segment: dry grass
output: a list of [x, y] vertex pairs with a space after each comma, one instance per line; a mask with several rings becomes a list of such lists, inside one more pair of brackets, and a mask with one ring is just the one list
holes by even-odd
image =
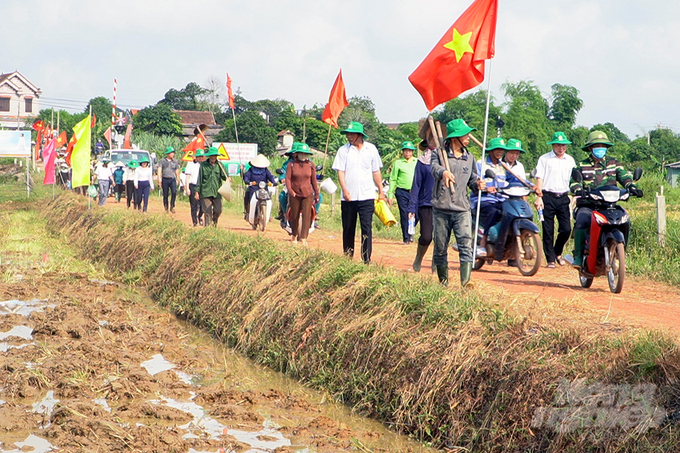
[[[660, 334], [604, 332], [600, 329], [587, 330], [575, 324], [564, 326], [537, 323], [483, 302], [478, 291], [455, 292], [418, 278], [406, 279], [389, 268], [365, 267], [333, 254], [281, 246], [263, 238], [251, 238], [213, 229], [188, 229], [165, 217], [123, 213], [86, 212], [72, 197], [62, 197], [50, 205], [48, 211], [61, 214], [56, 226], [67, 233], [89, 259], [105, 263], [112, 270], [124, 273], [126, 280], [146, 286], [155, 299], [179, 315], [203, 327], [256, 360], [329, 391], [364, 414], [377, 417], [397, 429], [442, 447], [481, 451], [644, 451], [654, 448], [669, 452], [680, 440], [673, 423], [641, 433], [612, 429], [583, 429], [568, 433], [530, 427], [537, 407], [551, 406], [557, 385], [565, 378], [616, 384], [655, 383], [662, 390], [659, 402], [670, 412], [678, 408], [680, 353], [676, 344]], [[517, 301], [518, 305], [534, 303]]]

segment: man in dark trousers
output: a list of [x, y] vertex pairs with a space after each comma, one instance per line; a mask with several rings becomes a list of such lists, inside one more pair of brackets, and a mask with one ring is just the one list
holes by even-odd
[[[162, 188], [163, 194], [163, 202], [166, 214], [170, 209], [170, 212], [175, 213], [175, 205], [180, 173], [180, 164], [175, 158], [175, 151], [172, 147], [168, 147], [165, 152], [165, 156], [160, 162], [158, 170], [158, 178]], [[171, 193], [170, 204], [168, 198]]]

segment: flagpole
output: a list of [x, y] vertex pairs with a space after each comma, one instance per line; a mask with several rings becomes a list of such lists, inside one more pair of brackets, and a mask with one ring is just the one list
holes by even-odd
[[[237, 127], [234, 109], [233, 108], [231, 109], [234, 122], [235, 133], [237, 145], [239, 145], [239, 140]], [[240, 147], [239, 148], [240, 150]]]
[[[482, 142], [482, 149], [480, 170], [483, 169], [485, 160], [485, 154], [488, 126], [489, 111], [490, 105], [490, 96], [491, 90], [490, 86], [491, 82], [491, 76], [492, 58], [488, 65], [488, 76], [487, 95], [484, 128], [484, 134]], [[478, 193], [477, 201], [475, 225], [473, 237], [473, 263], [476, 259], [477, 243], [477, 237], [479, 226], [482, 194], [480, 190]], [[478, 175], [479, 179], [483, 179], [484, 175]]]
[[332, 125], [330, 123], [329, 125], [326, 144], [325, 146], [324, 159], [322, 167], [325, 168], [328, 152], [329, 141], [331, 130]]

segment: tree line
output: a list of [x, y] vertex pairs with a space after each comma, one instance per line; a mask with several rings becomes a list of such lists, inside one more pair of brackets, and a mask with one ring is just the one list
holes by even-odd
[[[576, 118], [584, 103], [575, 87], [558, 84], [552, 85], [550, 95], [546, 97], [533, 82], [527, 80], [502, 85], [503, 100], [498, 101], [492, 96], [489, 109], [488, 138], [500, 136], [521, 140], [527, 153], [521, 157], [527, 168], [533, 168], [539, 156], [550, 149], [546, 144], [555, 131], [564, 131], [573, 143], [569, 151], [579, 161], [587, 156], [581, 149], [589, 132], [593, 130], [604, 130], [615, 145], [612, 154], [627, 165], [639, 166], [647, 170], [660, 170], [663, 164], [680, 160], [680, 135], [667, 128], [653, 129], [644, 136], [631, 139], [611, 122], [586, 126], [576, 125]], [[193, 81], [181, 89], [171, 89], [156, 103], [138, 111], [132, 118], [135, 133], [150, 133], [155, 135], [180, 137], [182, 132], [180, 117], [173, 111], [178, 110], [212, 111], [216, 121], [225, 128], [215, 137], [216, 141], [236, 142], [235, 119], [240, 142], [257, 143], [262, 153], [271, 157], [275, 152], [279, 131], [289, 130], [294, 133], [297, 141], [302, 141], [319, 150], [325, 151], [327, 138], [329, 151], [334, 152], [345, 140], [336, 128], [329, 128], [321, 119], [325, 103], [299, 109], [285, 99], [248, 101], [240, 92], [236, 92], [233, 112], [229, 107], [221, 84], [211, 78], [204, 88]], [[359, 121], [364, 125], [370, 141], [376, 145], [386, 164], [399, 155], [401, 142], [405, 140], [418, 141], [418, 119], [390, 128], [376, 116], [374, 103], [367, 97], [352, 97], [338, 120], [342, 128], [352, 121]], [[477, 128], [477, 138], [482, 139], [487, 93], [483, 90], [478, 90], [450, 101], [433, 112], [435, 119], [445, 123], [456, 118], [462, 118], [470, 125]], [[97, 118], [94, 129], [95, 140], [103, 138], [103, 134], [109, 126], [112, 107], [111, 101], [104, 97], [97, 97], [90, 100], [84, 112], [75, 114], [62, 110], [60, 114], [61, 129], [68, 131], [92, 109]], [[52, 109], [40, 110], [39, 117], [47, 122], [52, 118]]]

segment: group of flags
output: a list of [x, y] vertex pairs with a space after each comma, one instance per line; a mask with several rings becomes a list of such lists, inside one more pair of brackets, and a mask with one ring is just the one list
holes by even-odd
[[[455, 98], [464, 92], [479, 85], [484, 80], [485, 70], [485, 60], [493, 58], [495, 54], [495, 37], [498, 0], [475, 0], [472, 4], [453, 24], [423, 61], [409, 77], [410, 82], [422, 97], [428, 110], [432, 110], [441, 104]], [[73, 128], [73, 135], [68, 143], [66, 161], [73, 168], [72, 179], [73, 188], [89, 184], [90, 172], [89, 165], [91, 142], [90, 129], [96, 121], [96, 117], [89, 115]], [[37, 132], [36, 157], [43, 137], [47, 137], [47, 142], [43, 150], [43, 159], [45, 163], [45, 177], [44, 184], [54, 184], [54, 163], [57, 149], [66, 143], [66, 131], [56, 137], [50, 126], [40, 119], [32, 126]], [[344, 108], [349, 105], [341, 69], [332, 88], [327, 104], [322, 115], [322, 121], [338, 129], [338, 119]], [[205, 137], [199, 127], [199, 132], [184, 150], [187, 156], [193, 156], [196, 150], [205, 148]], [[227, 72], [228, 103], [231, 110], [235, 110], [235, 101], [232, 89], [232, 80]], [[129, 147], [131, 128], [128, 124], [125, 139], [126, 147]], [[111, 127], [103, 134], [111, 146]]]

